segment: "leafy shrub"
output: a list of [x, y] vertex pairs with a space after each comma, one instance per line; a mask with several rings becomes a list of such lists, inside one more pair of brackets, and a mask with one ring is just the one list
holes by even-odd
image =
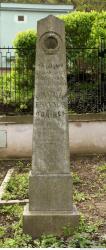
[[88, 45], [88, 42], [92, 31], [92, 27], [94, 23], [96, 15], [96, 12], [87, 13], [83, 12], [75, 12], [61, 17], [64, 22], [65, 22], [66, 38], [66, 45], [70, 47], [70, 46], [76, 48], [80, 47], [84, 47]]
[[24, 60], [26, 65], [27, 57], [29, 60], [29, 65], [26, 66], [30, 67], [30, 66], [35, 64], [34, 53], [35, 55], [36, 43], [37, 36], [35, 32], [36, 31], [30, 30], [26, 30], [28, 31], [20, 32], [18, 33], [15, 39], [13, 44], [16, 49], [16, 54], [18, 54], [18, 59], [22, 58], [22, 60], [24, 55]]
[[[16, 49], [16, 60], [17, 74], [21, 76], [23, 72], [24, 74], [24, 79], [23, 77], [21, 83], [20, 81], [20, 86], [26, 86], [32, 89], [34, 86], [34, 70], [33, 70], [35, 63], [36, 44], [36, 40], [37, 38], [36, 33], [32, 30], [28, 30], [23, 32], [18, 33], [15, 40], [14, 41], [14, 46]], [[24, 72], [23, 71], [24, 68]]]
[[2, 74], [2, 78], [0, 78], [0, 104], [2, 104], [3, 110], [7, 110], [11, 112], [11, 110], [16, 113], [21, 112], [25, 112], [25, 110], [29, 110], [29, 112], [32, 112], [32, 110], [33, 94], [32, 87], [29, 86], [32, 86], [33, 79], [33, 75], [32, 74], [28, 74], [27, 78], [24, 73], [19, 73], [13, 66], [11, 70], [11, 71]]

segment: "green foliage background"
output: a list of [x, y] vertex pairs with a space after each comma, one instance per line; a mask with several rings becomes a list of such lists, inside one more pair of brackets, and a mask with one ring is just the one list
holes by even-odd
[[[64, 16], [58, 17], [65, 21], [66, 39], [66, 47], [71, 47], [71, 54], [69, 49], [67, 52], [67, 69], [70, 73], [70, 64], [71, 66], [71, 72], [75, 75], [78, 69], [79, 62], [79, 58], [83, 59], [83, 65], [89, 65], [92, 69], [95, 74], [98, 69], [97, 61], [97, 57], [98, 49], [100, 45], [101, 38], [105, 38], [103, 39], [106, 40], [106, 11], [102, 11], [101, 13], [93, 11], [88, 13], [89, 12], [82, 12], [78, 11]], [[30, 110], [33, 104], [32, 101], [32, 95], [34, 84], [34, 80], [36, 45], [37, 35], [34, 30], [26, 30], [26, 31], [18, 33], [14, 42], [14, 46], [16, 49], [15, 63], [13, 63], [11, 74], [7, 72], [5, 76], [5, 73], [0, 80], [0, 91], [2, 94], [0, 97], [1, 100], [3, 94], [3, 100], [4, 104], [8, 105], [12, 104], [17, 106], [17, 110]], [[81, 93], [80, 100], [82, 104], [84, 92], [86, 86], [90, 91], [90, 85], [83, 84], [79, 86], [81, 87]], [[95, 97], [96, 81], [94, 86], [93, 84], [93, 92], [88, 96], [94, 95]], [[85, 50], [76, 50], [72, 48], [90, 48]], [[74, 94], [71, 89], [71, 96], [68, 98], [74, 98]], [[93, 47], [97, 48], [97, 50], [92, 50]], [[86, 72], [86, 66], [85, 68], [85, 74]], [[92, 100], [86, 100], [89, 102]]]
[[[88, 13], [78, 11], [80, 12], [75, 12], [59, 17], [65, 22], [66, 38], [66, 46], [71, 45], [71, 47], [76, 47], [74, 48], [81, 47], [93, 47], [91, 46], [97, 47], [99, 44], [101, 38], [102, 38], [106, 39], [106, 11], [102, 11], [101, 13], [93, 11], [93, 12]], [[14, 42], [14, 46], [18, 48], [19, 47], [23, 47], [28, 48], [35, 47], [36, 40], [36, 36], [35, 32], [32, 30], [18, 33]]]

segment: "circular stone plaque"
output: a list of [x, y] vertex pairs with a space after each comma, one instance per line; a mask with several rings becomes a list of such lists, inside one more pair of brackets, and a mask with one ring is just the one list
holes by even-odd
[[52, 54], [56, 53], [59, 49], [61, 44], [61, 40], [60, 36], [56, 33], [52, 32], [48, 32], [44, 34], [43, 34], [40, 39], [40, 42], [41, 46], [46, 53], [48, 54]]
[[46, 49], [53, 49], [53, 50], [57, 48], [58, 44], [58, 42], [56, 38], [52, 36], [48, 36], [45, 40], [44, 43], [46, 44], [44, 44]]

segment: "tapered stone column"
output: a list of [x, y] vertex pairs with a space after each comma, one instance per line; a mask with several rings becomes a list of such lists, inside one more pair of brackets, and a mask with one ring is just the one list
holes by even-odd
[[78, 224], [79, 216], [72, 201], [72, 181], [70, 173], [69, 139], [68, 130], [68, 120], [67, 95], [66, 66], [65, 36], [64, 22], [53, 16], [49, 16], [43, 19], [38, 22], [38, 37], [36, 51], [36, 60], [35, 83], [34, 113], [33, 126], [33, 145], [32, 164], [32, 168], [29, 179], [29, 205], [25, 206], [23, 221], [24, 232], [30, 234], [33, 238], [43, 234], [53, 234], [58, 235], [62, 233], [65, 226], [69, 226], [73, 230]]

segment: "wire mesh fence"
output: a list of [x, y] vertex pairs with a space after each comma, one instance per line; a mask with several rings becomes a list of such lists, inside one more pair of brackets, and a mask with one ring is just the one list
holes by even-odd
[[[68, 99], [68, 107], [70, 113], [89, 113], [106, 112], [106, 41], [102, 40], [97, 48], [72, 48], [71, 46], [67, 48], [67, 73], [68, 93], [67, 91]], [[0, 48], [0, 114], [8, 114], [12, 115], [21, 114], [32, 114], [33, 112], [34, 83], [35, 69], [35, 48], [11, 48]]]

